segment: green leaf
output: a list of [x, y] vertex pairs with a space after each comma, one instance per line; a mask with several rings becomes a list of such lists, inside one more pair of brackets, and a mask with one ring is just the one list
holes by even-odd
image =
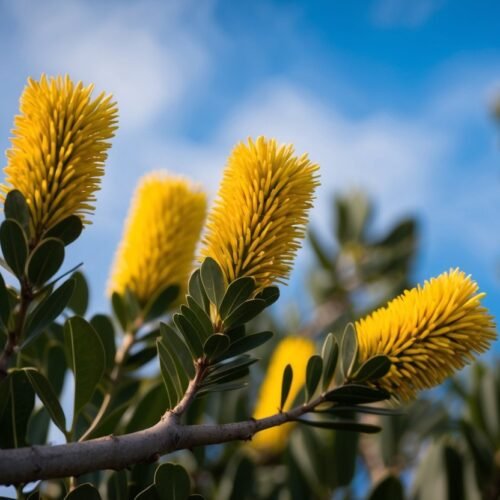
[[180, 400], [182, 396], [182, 391], [178, 377], [172, 360], [169, 352], [161, 341], [161, 338], [156, 340], [161, 373], [165, 388], [168, 401], [168, 409], [173, 409]]
[[27, 344], [33, 340], [49, 326], [65, 309], [72, 295], [74, 287], [74, 279], [69, 279], [52, 293], [44, 298], [40, 303], [28, 317], [26, 329], [26, 339], [21, 348], [25, 347]]
[[177, 298], [179, 294], [180, 288], [178, 285], [171, 285], [159, 291], [144, 307], [144, 313], [145, 321], [148, 322], [156, 319], [165, 314]]
[[280, 292], [278, 287], [274, 286], [270, 286], [265, 288], [255, 296], [256, 299], [260, 299], [265, 301], [267, 308], [278, 300], [280, 296]]
[[87, 402], [90, 400], [95, 390], [103, 375], [105, 366], [105, 355], [103, 346], [99, 336], [92, 326], [85, 320], [80, 317], [76, 316], [66, 321], [64, 328], [64, 337], [65, 345], [70, 367], [74, 373], [75, 385], [74, 410], [74, 421]]
[[244, 355], [227, 362], [219, 363], [210, 367], [208, 374], [205, 379], [206, 385], [209, 385], [216, 382], [227, 382], [234, 379], [249, 374], [247, 368], [259, 360], [246, 355]]
[[444, 460], [446, 471], [448, 500], [465, 500], [466, 498], [464, 484], [464, 459], [461, 454], [450, 445], [444, 445]]
[[208, 393], [215, 392], [221, 392], [237, 390], [244, 388], [248, 386], [248, 382], [241, 382], [238, 381], [234, 382], [229, 382], [222, 384], [217, 383], [204, 386], [197, 392], [197, 396], [201, 396]]
[[116, 354], [115, 333], [113, 324], [111, 320], [108, 316], [101, 314], [97, 314], [91, 318], [90, 323], [100, 337], [105, 353], [106, 369], [110, 370], [114, 367]]
[[145, 393], [141, 395], [140, 399], [133, 411], [132, 417], [130, 419], [125, 428], [125, 432], [128, 433], [135, 432], [152, 426], [158, 422], [169, 406], [169, 401], [165, 392], [164, 384], [161, 381], [149, 388]]
[[403, 487], [399, 479], [394, 476], [390, 475], [387, 476], [378, 483], [370, 495], [368, 500], [404, 500], [404, 492]]
[[246, 323], [255, 317], [266, 308], [267, 305], [264, 299], [251, 299], [244, 302], [240, 305], [234, 310], [229, 315], [223, 322], [225, 331], [227, 330]]
[[19, 223], [11, 219], [7, 219], [0, 225], [0, 244], [4, 258], [13, 273], [19, 278], [23, 277], [26, 262], [28, 255], [28, 244], [25, 233]]
[[26, 445], [26, 433], [29, 419], [33, 411], [35, 398], [34, 391], [24, 371], [18, 370], [13, 370], [9, 374], [4, 383], [8, 384], [9, 397], [3, 413], [0, 419], [0, 448], [14, 448], [21, 447]]
[[70, 492], [65, 496], [65, 500], [101, 500], [101, 497], [98, 491], [92, 484], [88, 483], [83, 484], [78, 486]]
[[239, 355], [254, 349], [258, 347], [271, 339], [274, 333], [269, 331], [265, 331], [254, 334], [248, 335], [232, 343], [228, 350], [225, 352], [224, 357], [227, 358]]
[[324, 397], [327, 401], [331, 401], [339, 403], [354, 404], [370, 403], [389, 399], [391, 394], [386, 391], [381, 389], [377, 389], [362, 385], [352, 384], [348, 384], [332, 390], [326, 393]]
[[314, 355], [309, 358], [306, 369], [306, 382], [305, 386], [306, 390], [306, 401], [309, 401], [313, 397], [316, 390], [320, 381], [323, 369], [323, 363], [322, 358], [318, 355]]
[[[130, 401], [127, 401], [107, 412], [106, 414], [98, 424], [87, 437], [88, 439], [92, 439], [112, 434], [114, 433], [122, 418], [126, 411], [130, 409]], [[142, 399], [138, 406], [142, 403]], [[164, 408], [167, 406], [165, 404]]]
[[334, 268], [332, 260], [328, 257], [326, 252], [320, 243], [318, 238], [313, 230], [309, 228], [308, 234], [308, 238], [310, 243], [319, 262], [323, 268], [329, 271], [333, 271]]
[[302, 424], [318, 428], [340, 430], [345, 431], [367, 433], [377, 433], [381, 431], [381, 427], [374, 425], [370, 424], [366, 424], [360, 423], [356, 421], [328, 420], [309, 420], [300, 418], [296, 420]]
[[64, 246], [62, 242], [55, 238], [48, 238], [41, 241], [37, 247], [33, 250], [28, 259], [26, 265], [26, 273], [29, 280], [34, 286], [40, 286], [47, 282], [60, 268], [64, 260], [65, 254]]
[[324, 392], [329, 388], [335, 373], [338, 358], [339, 350], [337, 342], [333, 334], [329, 333], [326, 338], [323, 344], [322, 350], [323, 366], [323, 381], [322, 386]]
[[193, 327], [186, 317], [181, 314], [174, 314], [173, 319], [175, 324], [183, 336], [186, 342], [194, 356], [198, 357], [202, 356], [203, 352], [203, 345], [200, 336], [199, 332]]
[[135, 498], [134, 500], [161, 500], [157, 489], [155, 485], [153, 484], [152, 484], [146, 488], [139, 493]]
[[355, 364], [357, 356], [358, 347], [357, 336], [355, 328], [353, 324], [349, 323], [345, 328], [344, 333], [342, 337], [340, 353], [341, 357], [342, 367], [343, 373], [346, 378], [348, 378]]
[[157, 353], [157, 350], [155, 346], [147, 346], [140, 349], [127, 357], [124, 365], [124, 369], [131, 371], [136, 370], [142, 367], [153, 359], [154, 359]]
[[228, 336], [220, 333], [215, 333], [208, 338], [204, 343], [203, 350], [207, 357], [212, 360], [217, 358], [223, 354], [228, 349], [230, 344], [230, 340]]
[[165, 367], [171, 381], [174, 383], [179, 400], [182, 397], [188, 385], [189, 379], [175, 351], [171, 350], [169, 344], [164, 343], [160, 337], [157, 341], [158, 352], [160, 357], [160, 365], [162, 369], [162, 375], [166, 378]]
[[240, 277], [229, 284], [220, 305], [219, 311], [220, 315], [223, 320], [236, 308], [250, 297], [255, 288], [255, 280], [251, 277]]
[[293, 370], [291, 365], [287, 364], [284, 370], [282, 379], [281, 392], [280, 408], [280, 412], [282, 412], [288, 398], [293, 379]]
[[180, 338], [176, 331], [169, 326], [163, 323], [160, 323], [160, 330], [163, 343], [168, 347], [171, 352], [175, 352], [179, 360], [182, 364], [184, 370], [189, 378], [194, 378], [195, 374], [195, 369], [192, 356], [184, 341]]
[[325, 408], [321, 408], [313, 410], [316, 413], [327, 413], [331, 415], [342, 416], [352, 416], [353, 413], [360, 413], [376, 415], [387, 416], [396, 416], [405, 415], [402, 409], [382, 408], [373, 406], [351, 405], [353, 406], [345, 405], [341, 406], [337, 404], [333, 404], [331, 407]]
[[44, 405], [54, 423], [64, 434], [66, 431], [66, 422], [65, 415], [59, 402], [58, 398], [49, 382], [42, 373], [41, 373], [34, 368], [26, 368], [23, 369], [29, 380], [33, 388]]
[[214, 333], [214, 328], [210, 317], [194, 298], [187, 294], [187, 302], [190, 309], [196, 316], [199, 322], [202, 326], [202, 330], [206, 337]]
[[11, 309], [8, 291], [7, 290], [3, 276], [0, 273], [0, 319], [6, 329], [7, 329], [9, 320]]
[[83, 229], [83, 225], [81, 220], [79, 216], [74, 215], [70, 215], [55, 225], [51, 228], [44, 234], [44, 238], [50, 237], [54, 237], [60, 239], [66, 246], [76, 240], [80, 235]]
[[79, 272], [73, 273], [72, 277], [75, 281], [75, 288], [68, 304], [68, 306], [76, 315], [84, 316], [87, 310], [89, 301], [89, 290], [87, 282], [83, 273]]
[[107, 498], [109, 500], [123, 500], [128, 498], [128, 491], [127, 472], [124, 470], [113, 472], [109, 478], [108, 478], [106, 486]]
[[190, 492], [190, 480], [188, 475], [184, 468], [177, 464], [169, 463], [165, 463], [158, 466], [155, 473], [154, 482], [160, 495], [161, 500], [186, 500]]
[[113, 292], [111, 298], [112, 307], [114, 314], [118, 321], [121, 327], [124, 331], [127, 330], [128, 324], [128, 315], [126, 306], [124, 301], [121, 295], [117, 292]]
[[18, 190], [15, 189], [8, 192], [4, 204], [5, 219], [12, 219], [19, 223], [27, 236], [29, 233], [30, 214], [29, 207], [22, 193]]
[[207, 312], [209, 312], [209, 300], [207, 296], [201, 280], [201, 276], [200, 269], [196, 269], [192, 274], [189, 280], [188, 285], [188, 291], [190, 296]]
[[189, 322], [197, 332], [199, 337], [202, 341], [207, 339], [213, 332], [213, 327], [211, 323], [207, 323], [200, 320], [195, 312], [185, 305], [181, 305], [180, 309], [181, 313]]
[[223, 273], [217, 262], [212, 257], [207, 257], [203, 262], [200, 269], [200, 277], [205, 291], [211, 303], [219, 307], [224, 296], [225, 286]]
[[387, 356], [383, 355], [377, 355], [365, 361], [352, 377], [356, 382], [362, 382], [376, 380], [386, 375], [389, 371], [391, 367], [391, 361]]
[[47, 346], [45, 354], [45, 362], [47, 379], [58, 397], [61, 393], [67, 369], [66, 357], [62, 345], [58, 343], [52, 343]]

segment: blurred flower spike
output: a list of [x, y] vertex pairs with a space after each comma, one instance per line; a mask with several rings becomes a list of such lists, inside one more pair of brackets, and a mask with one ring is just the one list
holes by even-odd
[[496, 336], [495, 325], [492, 317], [481, 303], [484, 293], [478, 293], [478, 285], [457, 268], [428, 281], [423, 285], [406, 291], [387, 305], [356, 323], [356, 328], [359, 345], [359, 356], [361, 362], [377, 354], [387, 355], [392, 363], [389, 373], [376, 384], [403, 400], [413, 399], [418, 391], [441, 384], [444, 380], [474, 360], [476, 355], [487, 350]]
[[252, 276], [255, 280], [259, 289], [276, 283], [283, 283], [290, 273], [295, 255], [303, 239], [315, 189], [318, 185], [317, 171], [319, 167], [311, 162], [306, 155], [296, 157], [292, 145], [278, 145], [275, 140], [259, 137], [255, 142], [249, 139], [247, 144], [241, 143], [236, 146], [230, 155], [215, 205], [208, 217], [208, 231], [204, 241], [203, 256], [214, 258], [221, 267], [228, 283], [242, 276]]
[[[282, 378], [285, 367], [290, 364], [293, 371], [293, 379], [289, 394], [283, 411], [289, 410], [293, 405], [295, 399], [305, 383], [306, 368], [308, 360], [315, 352], [315, 345], [311, 340], [303, 337], [290, 336], [283, 339], [277, 346], [270, 360], [268, 369], [261, 387], [253, 417], [257, 419], [267, 417], [277, 412], [280, 404]], [[282, 452], [286, 445], [288, 436], [294, 425], [292, 422], [257, 433], [249, 444], [252, 448], [262, 454], [271, 456]]]
[[20, 100], [20, 113], [15, 119], [11, 148], [7, 151], [6, 184], [1, 186], [3, 193], [17, 188], [26, 198], [31, 213], [31, 230], [36, 237], [70, 215], [78, 215], [84, 223], [89, 223], [87, 216], [94, 211], [95, 193], [99, 188], [100, 179], [104, 173], [104, 165], [111, 139], [117, 127], [117, 108], [110, 95], [101, 94], [92, 100], [93, 84], [86, 87], [80, 82], [75, 85], [68, 76], [50, 77], [43, 75], [38, 82], [30, 78]]
[[131, 205], [122, 240], [117, 251], [108, 289], [109, 293], [117, 292], [123, 294], [127, 288], [136, 296], [140, 304], [144, 305], [161, 290], [171, 285], [179, 285], [181, 293], [185, 290], [188, 277], [192, 270], [195, 251], [204, 222], [206, 211], [206, 196], [200, 189], [191, 185], [187, 180], [164, 173], [154, 172], [142, 178], [137, 188]]

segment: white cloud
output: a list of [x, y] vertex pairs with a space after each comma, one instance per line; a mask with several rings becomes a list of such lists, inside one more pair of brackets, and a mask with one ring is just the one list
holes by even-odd
[[208, 72], [210, 56], [204, 36], [209, 33], [211, 24], [209, 9], [199, 9], [188, 25], [183, 17], [186, 10], [194, 9], [194, 2], [167, 2], [165, 6], [157, 2], [125, 3], [121, 2], [93, 9], [92, 4], [81, 1], [61, 2], [53, 0], [41, 2], [27, 0], [17, 2], [14, 12], [20, 25], [25, 56], [36, 71], [50, 73], [69, 73], [76, 79], [95, 83], [98, 90], [105, 90], [114, 94], [119, 103], [121, 130], [137, 129], [146, 125], [161, 112], [165, 113], [177, 107], [192, 87], [191, 83]]
[[376, 26], [385, 27], [407, 27], [414, 28], [422, 25], [445, 4], [444, 0], [377, 0], [373, 6], [372, 15], [372, 20]]

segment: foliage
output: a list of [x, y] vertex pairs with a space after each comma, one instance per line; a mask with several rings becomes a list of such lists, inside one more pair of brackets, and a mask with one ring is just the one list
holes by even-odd
[[[335, 204], [337, 251], [330, 253], [312, 232], [311, 241], [321, 271], [314, 272], [313, 287], [319, 308], [309, 327], [295, 333], [297, 350], [286, 350], [293, 338], [281, 323], [262, 328], [273, 317], [265, 313], [281, 296], [277, 284], [287, 277], [305, 228], [316, 182], [316, 167], [305, 156], [295, 157], [292, 148], [261, 137], [234, 150], [215, 207], [209, 216], [209, 231], [202, 253], [205, 257], [185, 281], [204, 212], [204, 195], [193, 195], [198, 214], [190, 227], [177, 216], [162, 226], [161, 211], [168, 208], [173, 215], [187, 212], [188, 190], [180, 197], [171, 180], [160, 182], [130, 213], [132, 231], [126, 231], [121, 248], [133, 248], [121, 261], [120, 284], [111, 288], [111, 314], [88, 314], [89, 285], [77, 266], [67, 269], [65, 248], [77, 240], [83, 228], [82, 210], [88, 215], [110, 135], [113, 131], [116, 109], [102, 96], [89, 108], [90, 90], [66, 80], [42, 80], [39, 88], [49, 96], [49, 111], [42, 106], [39, 121], [21, 126], [31, 115], [24, 107], [14, 143], [38, 147], [28, 130], [40, 130], [50, 138], [51, 152], [43, 140], [32, 162], [43, 175], [34, 179], [33, 191], [8, 190], [0, 232], [3, 272], [0, 279], [0, 481], [15, 484], [19, 498], [119, 499], [252, 498], [328, 498], [334, 493], [352, 494], [361, 456], [374, 484], [369, 498], [404, 498], [402, 471], [415, 468], [414, 458], [421, 450], [416, 444], [408, 454], [407, 436], [425, 439], [440, 434], [442, 438], [424, 449], [431, 457], [414, 475], [412, 495], [423, 499], [431, 476], [439, 472], [449, 498], [464, 498], [467, 490], [491, 499], [498, 486], [498, 429], [499, 374], [479, 366], [473, 388], [454, 382], [455, 400], [468, 410], [460, 419], [450, 418], [438, 404], [418, 400], [400, 413], [401, 383], [382, 384], [404, 361], [381, 348], [368, 349], [360, 337], [360, 316], [392, 298], [407, 285], [416, 247], [416, 221], [404, 220], [379, 238], [369, 236], [370, 203], [361, 195], [338, 197]], [[54, 164], [62, 175], [84, 178], [88, 168], [67, 152], [81, 145], [94, 175], [85, 200], [66, 200], [61, 211], [52, 212], [52, 203], [68, 194], [54, 178]], [[494, 335], [492, 321], [473, 289], [451, 316], [472, 308], [477, 329], [463, 327], [459, 335], [479, 335], [485, 348]], [[8, 172], [12, 179], [25, 177], [27, 165], [14, 147]], [[88, 141], [82, 144], [77, 126], [74, 147], [68, 126], [90, 120]], [[431, 318], [444, 317], [441, 297], [425, 304]], [[60, 402], [64, 384], [72, 384], [71, 410]], [[66, 443], [56, 449], [48, 443], [56, 427]], [[412, 312], [408, 306], [397, 315], [397, 332]], [[452, 281], [448, 298], [451, 304], [462, 289]], [[34, 106], [30, 94], [39, 85], [31, 81], [24, 104]], [[80, 106], [70, 97], [74, 89], [86, 97]], [[460, 484], [452, 479], [466, 470], [472, 471]], [[465, 342], [468, 360], [479, 349]], [[437, 341], [436, 355], [450, 347]], [[383, 457], [382, 473], [372, 464]], [[425, 303], [417, 292], [414, 307]], [[265, 376], [258, 370], [270, 359]], [[55, 124], [62, 133], [52, 136]], [[45, 193], [41, 204], [36, 193]]]

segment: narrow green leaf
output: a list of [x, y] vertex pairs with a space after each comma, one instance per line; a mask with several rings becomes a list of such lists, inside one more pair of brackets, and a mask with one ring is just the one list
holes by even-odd
[[164, 369], [166, 368], [172, 382], [174, 383], [179, 399], [182, 397], [188, 385], [189, 379], [175, 351], [171, 350], [169, 344], [164, 343], [160, 337], [157, 341], [158, 352], [160, 357], [160, 364]]
[[123, 330], [127, 330], [128, 324], [128, 315], [126, 307], [124, 300], [121, 295], [114, 291], [111, 297], [112, 307], [114, 314]]
[[66, 422], [65, 415], [59, 402], [58, 398], [49, 382], [42, 373], [41, 373], [34, 368], [25, 368], [24, 370], [33, 388], [44, 405], [54, 423], [64, 434], [66, 431]]
[[4, 258], [10, 269], [19, 279], [23, 276], [26, 262], [28, 255], [28, 244], [25, 233], [19, 223], [12, 219], [5, 219], [0, 227], [0, 244]]
[[99, 336], [92, 326], [85, 320], [80, 317], [76, 316], [66, 321], [64, 328], [64, 337], [66, 352], [68, 353], [69, 365], [73, 372], [75, 381], [74, 416], [75, 420], [85, 405], [91, 398], [104, 372], [105, 366], [105, 355], [103, 346]]
[[212, 334], [213, 330], [212, 323], [208, 324], [203, 322], [199, 320], [198, 315], [191, 309], [185, 305], [181, 305], [180, 309], [181, 313], [189, 322], [198, 333], [201, 341], [205, 340]]
[[355, 404], [370, 403], [390, 399], [390, 394], [386, 391], [381, 389], [377, 389], [362, 385], [352, 384], [348, 384], [332, 390], [325, 394], [325, 399], [328, 401], [333, 401], [338, 403]]
[[29, 228], [30, 214], [29, 207], [22, 193], [18, 190], [15, 189], [8, 192], [4, 204], [5, 219], [12, 219], [19, 223], [27, 236], [29, 233]]
[[341, 406], [337, 404], [333, 404], [332, 407], [315, 409], [314, 412], [317, 413], [327, 413], [331, 415], [340, 416], [350, 416], [354, 413], [360, 413], [376, 415], [387, 416], [396, 416], [405, 415], [402, 409], [383, 408], [371, 406], [353, 405], [345, 405]]
[[129, 371], [133, 371], [141, 368], [156, 357], [156, 346], [146, 346], [141, 348], [128, 357], [125, 363], [124, 368]]
[[210, 304], [209, 300], [202, 283], [201, 278], [201, 274], [200, 269], [196, 269], [192, 274], [189, 280], [188, 285], [188, 291], [190, 296], [208, 313]]
[[209, 315], [198, 303], [194, 298], [189, 295], [186, 296], [188, 305], [191, 310], [196, 316], [199, 322], [202, 324], [203, 328], [202, 328], [204, 333], [207, 337], [213, 333], [214, 333], [214, 328], [211, 320]]
[[[92, 439], [112, 434], [116, 429], [126, 411], [130, 409], [130, 401], [127, 401], [107, 412], [103, 419], [99, 423], [88, 436], [88, 439]], [[141, 400], [140, 405], [143, 400]]]
[[212, 257], [207, 257], [203, 262], [200, 269], [200, 277], [205, 291], [211, 303], [219, 307], [224, 296], [225, 286], [223, 273], [217, 262]]
[[89, 301], [89, 289], [87, 281], [82, 273], [80, 271], [73, 273], [72, 277], [75, 281], [75, 288], [69, 303], [68, 306], [76, 315], [84, 316], [87, 310]]
[[259, 299], [251, 299], [244, 302], [231, 312], [227, 318], [223, 322], [225, 330], [233, 328], [236, 326], [246, 323], [255, 317], [267, 307], [265, 300]]
[[165, 314], [173, 303], [177, 298], [179, 294], [180, 288], [178, 285], [171, 285], [159, 291], [144, 307], [144, 313], [145, 321], [148, 322], [156, 319]]
[[[249, 370], [248, 366], [242, 366], [244, 367], [239, 367], [216, 374], [212, 374], [206, 378], [204, 382], [200, 386], [201, 388], [205, 386], [211, 386], [215, 384], [223, 384], [237, 380], [239, 380], [249, 375]], [[251, 359], [248, 364], [252, 364], [256, 362], [256, 359]]]
[[178, 381], [172, 373], [172, 365], [173, 363], [168, 352], [160, 339], [157, 339], [156, 344], [157, 345], [158, 357], [160, 365], [160, 369], [166, 392], [168, 403], [168, 408], [170, 409], [174, 408], [179, 401], [181, 396]]
[[352, 377], [356, 382], [362, 382], [376, 380], [381, 378], [386, 375], [389, 371], [391, 367], [391, 361], [387, 356], [383, 355], [377, 355], [365, 361]]
[[7, 290], [3, 276], [0, 273], [0, 319], [6, 329], [7, 329], [9, 320], [11, 309], [8, 291]]
[[203, 350], [207, 357], [212, 360], [217, 358], [223, 354], [228, 349], [230, 344], [230, 340], [228, 336], [220, 333], [216, 333], [207, 338], [203, 346]]
[[217, 376], [224, 374], [237, 368], [247, 367], [259, 360], [246, 354], [230, 359], [232, 360], [220, 362], [216, 364], [212, 365], [208, 368], [208, 373], [207, 377]]
[[164, 323], [160, 323], [160, 330], [163, 344], [168, 345], [171, 351], [175, 352], [182, 364], [184, 370], [189, 378], [192, 379], [195, 375], [195, 369], [192, 356], [185, 342], [182, 340], [174, 329]]
[[154, 425], [160, 420], [166, 409], [171, 407], [165, 390], [164, 383], [160, 381], [159, 383], [155, 384], [142, 394], [140, 400], [133, 410], [132, 416], [127, 424], [125, 428], [125, 433], [130, 433], [145, 429]]
[[234, 382], [230, 382], [223, 384], [217, 384], [219, 383], [207, 385], [205, 386], [197, 392], [197, 396], [201, 396], [208, 393], [215, 392], [223, 392], [237, 390], [244, 388], [248, 386], [248, 382], [241, 382], [238, 381]]
[[444, 445], [444, 461], [446, 472], [448, 500], [466, 500], [464, 480], [464, 459], [462, 455], [450, 445]]
[[340, 353], [341, 357], [343, 374], [347, 378], [349, 377], [354, 366], [356, 361], [358, 347], [357, 336], [355, 328], [353, 324], [349, 323], [345, 329], [342, 337]]
[[26, 434], [29, 420], [33, 410], [35, 398], [34, 391], [24, 371], [20, 370], [12, 370], [6, 379], [8, 386], [9, 397], [5, 408], [3, 414], [0, 419], [0, 448], [14, 448], [21, 447], [26, 445]]
[[267, 308], [278, 300], [280, 296], [280, 292], [278, 287], [274, 286], [270, 286], [265, 288], [255, 296], [256, 299], [260, 299], [265, 301]]
[[66, 246], [76, 240], [80, 235], [83, 229], [83, 225], [81, 220], [79, 216], [74, 215], [70, 215], [58, 223], [47, 231], [44, 235], [45, 238], [50, 237], [54, 237], [60, 239]]
[[284, 370], [283, 375], [281, 389], [280, 412], [282, 411], [285, 406], [286, 402], [288, 398], [293, 379], [293, 369], [291, 365], [287, 364]]
[[165, 463], [158, 466], [155, 473], [154, 482], [159, 492], [162, 500], [185, 500], [188, 498], [190, 491], [190, 480], [188, 475], [184, 468], [180, 465], [171, 463]]
[[125, 500], [128, 496], [128, 487], [127, 470], [119, 470], [121, 471], [116, 471], [108, 478], [106, 486], [107, 500]]
[[152, 484], [140, 492], [135, 496], [134, 500], [163, 500], [160, 496], [156, 487], [154, 484]]
[[309, 358], [306, 369], [306, 382], [305, 386], [306, 390], [306, 401], [312, 399], [320, 381], [323, 369], [323, 363], [322, 358], [318, 355], [314, 355]]
[[65, 496], [65, 500], [101, 500], [101, 497], [98, 491], [92, 484], [88, 483], [83, 484], [78, 486], [70, 492]]
[[337, 342], [333, 334], [329, 333], [326, 338], [324, 342], [322, 350], [323, 366], [323, 380], [322, 385], [323, 391], [326, 391], [329, 387], [335, 374], [338, 358], [339, 350]]
[[239, 355], [245, 353], [258, 347], [271, 339], [273, 332], [267, 331], [257, 333], [245, 336], [231, 344], [228, 350], [225, 352], [224, 357], [227, 358]]
[[333, 271], [333, 264], [332, 260], [328, 257], [326, 252], [320, 243], [318, 238], [313, 230], [309, 228], [308, 233], [308, 238], [310, 243], [319, 262], [323, 268], [329, 271]]
[[249, 298], [255, 289], [255, 280], [251, 277], [240, 277], [229, 284], [220, 305], [219, 311], [220, 315], [223, 320], [237, 307]]
[[179, 330], [182, 334], [191, 351], [195, 357], [200, 357], [203, 353], [203, 345], [199, 334], [196, 330], [187, 319], [186, 317], [181, 314], [174, 314], [173, 319], [175, 324]]
[[50, 325], [65, 309], [72, 295], [74, 287], [74, 279], [69, 279], [52, 293], [44, 298], [40, 303], [28, 317], [26, 329], [26, 339], [21, 348], [25, 347], [28, 343], [32, 341]]
[[374, 425], [370, 424], [366, 424], [360, 423], [356, 421], [326, 420], [309, 420], [300, 418], [296, 420], [303, 424], [314, 427], [326, 429], [330, 429], [354, 432], [367, 433], [377, 433], [381, 431], [381, 427]]
[[64, 350], [60, 343], [51, 343], [46, 348], [44, 360], [45, 362], [47, 378], [56, 395], [59, 396], [61, 394], [66, 373], [68, 367], [67, 366], [66, 358]]
[[105, 353], [106, 369], [110, 370], [114, 367], [116, 354], [115, 331], [113, 324], [110, 318], [103, 314], [97, 314], [91, 318], [90, 323], [100, 337]]
[[41, 241], [37, 247], [33, 250], [28, 259], [26, 265], [26, 273], [29, 280], [34, 286], [40, 286], [47, 282], [51, 277], [55, 275], [60, 268], [64, 260], [65, 254], [64, 246], [62, 242], [55, 238], [48, 238]]

